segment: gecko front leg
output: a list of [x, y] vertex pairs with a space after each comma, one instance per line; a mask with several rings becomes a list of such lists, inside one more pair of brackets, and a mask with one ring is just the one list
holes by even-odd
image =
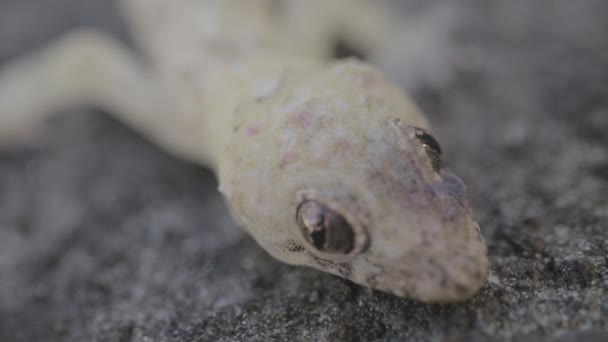
[[[399, 87], [368, 64], [354, 60], [324, 61], [331, 37], [338, 35], [370, 49], [381, 50], [382, 38], [394, 32], [380, 14], [369, 19], [371, 1], [312, 1], [285, 2], [284, 11], [269, 11], [265, 1], [194, 0], [168, 1], [125, 0], [135, 35], [148, 60], [140, 60], [116, 42], [98, 33], [82, 32], [69, 35], [40, 53], [0, 71], [0, 136], [22, 132], [40, 122], [54, 110], [70, 105], [91, 104], [102, 106], [133, 127], [140, 130], [174, 154], [211, 167], [218, 177], [219, 188], [236, 220], [272, 255], [285, 262], [317, 268], [375, 289], [428, 302], [463, 301], [477, 292], [486, 280], [488, 264], [486, 245], [466, 200], [464, 184], [441, 163], [442, 152], [424, 116]], [[300, 32], [289, 14], [302, 14]], [[303, 31], [310, 26], [317, 28], [309, 35]], [[302, 55], [302, 46], [311, 50]]]
[[178, 155], [191, 160], [201, 160], [199, 154], [194, 147], [196, 137], [184, 130], [170, 97], [156, 77], [152, 68], [111, 37], [101, 32], [86, 30], [80, 30], [69, 34], [37, 53], [12, 63], [0, 70], [0, 143], [5, 144], [25, 139], [51, 116], [59, 110], [73, 106], [84, 105], [94, 105], [106, 109], [120, 120], [141, 131], [165, 148]]

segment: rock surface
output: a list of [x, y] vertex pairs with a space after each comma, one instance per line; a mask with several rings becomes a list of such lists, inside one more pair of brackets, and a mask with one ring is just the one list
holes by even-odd
[[[601, 0], [497, 0], [397, 1], [404, 11], [411, 11], [414, 25], [439, 25], [446, 40], [427, 60], [442, 60], [424, 70], [410, 60], [396, 74], [412, 69], [428, 71], [415, 82], [403, 79], [432, 120], [450, 165], [464, 179], [490, 249], [491, 273], [486, 287], [469, 302], [451, 305], [426, 305], [375, 292], [311, 269], [291, 267], [274, 260], [233, 223], [217, 191], [215, 180], [209, 171], [175, 160], [129, 130], [95, 110], [75, 109], [58, 118], [30, 145], [0, 151], [0, 341], [158, 341], [181, 340], [216, 341], [355, 341], [543, 339], [608, 341], [608, 40], [608, 2]], [[0, 63], [36, 47], [72, 27], [87, 23], [124, 36], [123, 26], [108, 0], [0, 0]], [[415, 15], [446, 11], [459, 14], [451, 25], [444, 24], [442, 15]]]

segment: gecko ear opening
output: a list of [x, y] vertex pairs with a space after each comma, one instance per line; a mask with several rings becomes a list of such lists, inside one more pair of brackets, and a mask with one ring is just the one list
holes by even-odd
[[342, 215], [318, 202], [313, 200], [306, 200], [298, 206], [296, 220], [302, 234], [307, 242], [320, 252], [330, 254], [349, 254], [354, 250], [355, 244], [355, 233], [352, 227]]

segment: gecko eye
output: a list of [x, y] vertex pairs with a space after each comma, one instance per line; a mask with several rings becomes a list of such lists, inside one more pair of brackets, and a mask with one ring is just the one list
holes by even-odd
[[431, 161], [432, 166], [435, 171], [439, 172], [441, 167], [442, 161], [442, 153], [440, 145], [434, 137], [426, 131], [420, 128], [416, 128], [415, 134], [417, 138], [424, 148]]
[[305, 239], [320, 252], [332, 254], [348, 254], [353, 250], [355, 242], [355, 234], [352, 227], [341, 215], [321, 204], [312, 200], [308, 200], [300, 204], [297, 210], [297, 223]]

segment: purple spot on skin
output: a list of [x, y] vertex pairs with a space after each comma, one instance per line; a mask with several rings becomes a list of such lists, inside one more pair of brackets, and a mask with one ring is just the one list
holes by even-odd
[[464, 183], [456, 176], [452, 174], [442, 170], [441, 174], [443, 181], [435, 186], [435, 190], [440, 193], [446, 194], [456, 199], [460, 202], [463, 202], [465, 198], [465, 192], [466, 192]]
[[262, 129], [259, 125], [254, 125], [247, 127], [245, 131], [245, 135], [248, 137], [251, 137], [256, 135], [260, 133]]
[[334, 146], [335, 146], [335, 152], [338, 154], [347, 154], [351, 152], [352, 150], [352, 145], [350, 142], [343, 140], [339, 140], [341, 141], [336, 142]]
[[421, 191], [410, 191], [404, 196], [402, 198], [400, 202], [400, 208], [405, 210], [406, 209], [413, 209], [411, 208], [429, 210], [436, 207], [435, 203], [433, 200], [434, 194], [431, 190], [422, 188]]
[[292, 117], [290, 121], [294, 125], [299, 128], [306, 129], [310, 128], [313, 124], [314, 119], [312, 114], [309, 112], [300, 112]]
[[281, 168], [293, 163], [298, 160], [298, 155], [293, 152], [286, 152], [286, 153], [282, 155], [280, 165]]

